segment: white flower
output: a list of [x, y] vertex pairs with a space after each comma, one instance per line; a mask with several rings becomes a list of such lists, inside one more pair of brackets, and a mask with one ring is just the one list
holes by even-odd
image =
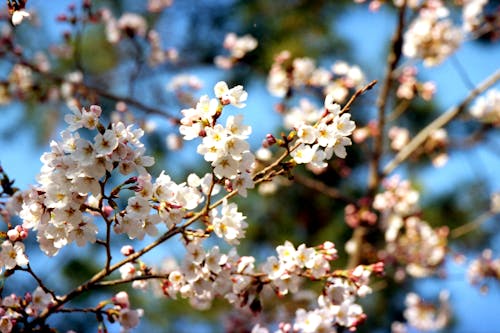
[[232, 186], [233, 190], [238, 190], [238, 194], [242, 196], [243, 197], [247, 197], [247, 189], [251, 189], [254, 188], [254, 183], [252, 178], [250, 174], [246, 172], [244, 172], [240, 174], [232, 181]]
[[225, 38], [224, 43], [224, 48], [228, 49], [231, 53], [231, 56], [237, 59], [243, 58], [245, 54], [253, 50], [257, 47], [258, 43], [256, 39], [249, 34], [239, 37], [233, 33], [228, 33]]
[[274, 280], [280, 278], [285, 273], [285, 269], [284, 267], [279, 260], [274, 256], [270, 256], [272, 257], [268, 257], [266, 262], [263, 266], [262, 269], [263, 273], [267, 274], [269, 279]]
[[312, 75], [316, 68], [315, 62], [310, 58], [297, 58], [293, 60], [293, 84], [297, 86], [300, 85], [306, 85], [309, 81]]
[[277, 97], [285, 97], [290, 87], [289, 85], [290, 83], [287, 72], [280, 67], [273, 65], [269, 73], [267, 81], [267, 88], [271, 94]]
[[219, 237], [223, 238], [230, 244], [239, 244], [239, 239], [243, 238], [245, 234], [245, 230], [248, 225], [245, 221], [246, 217], [244, 215], [237, 211], [237, 205], [234, 203], [228, 203], [225, 200], [222, 205], [220, 216], [218, 214], [216, 210], [211, 211], [213, 215], [212, 219], [212, 223], [214, 230], [215, 234]]
[[316, 333], [322, 322], [324, 320], [317, 311], [310, 311], [308, 312], [303, 309], [298, 309], [296, 312], [296, 320], [294, 326], [294, 330], [296, 330], [305, 333]]
[[354, 121], [351, 121], [350, 118], [351, 115], [349, 113], [345, 113], [337, 117], [334, 118], [334, 125], [336, 126], [338, 133], [338, 135], [343, 136], [350, 136], [355, 128], [355, 124]]
[[231, 115], [227, 118], [226, 123], [226, 128], [232, 135], [241, 139], [246, 139], [251, 134], [252, 130], [251, 126], [245, 125], [243, 123], [243, 114], [239, 114], [235, 116]]
[[300, 244], [295, 253], [297, 265], [301, 267], [311, 268], [314, 266], [315, 260], [316, 252], [313, 248], [309, 248], [304, 245], [306, 244]]
[[243, 103], [247, 100], [248, 94], [244, 89], [243, 91], [243, 86], [239, 85], [229, 89], [227, 83], [223, 81], [219, 81], [214, 87], [214, 92], [217, 98], [221, 99], [221, 103], [225, 105], [230, 104], [239, 108], [243, 108], [247, 105]]
[[236, 177], [238, 172], [238, 162], [230, 156], [224, 156], [211, 163], [214, 168], [214, 174], [220, 179], [225, 178], [232, 179]]
[[130, 31], [133, 33], [143, 37], [146, 35], [147, 25], [146, 20], [141, 16], [137, 14], [133, 13], [124, 13], [120, 18], [117, 23], [119, 29], [123, 31]]
[[440, 63], [458, 48], [463, 38], [461, 30], [453, 25], [452, 21], [447, 18], [448, 12], [446, 8], [440, 2], [436, 2], [436, 6], [432, 8], [427, 8], [420, 10], [419, 15], [411, 24], [404, 35], [403, 54], [408, 57], [413, 58], [422, 58], [425, 66], [433, 66]]
[[121, 275], [121, 279], [128, 279], [134, 277], [136, 272], [135, 266], [131, 263], [127, 263], [122, 266], [119, 269]]
[[251, 333], [269, 333], [269, 330], [266, 328], [259, 325], [261, 324], [256, 324], [252, 329]]
[[0, 317], [0, 332], [3, 333], [8, 333], [12, 332], [13, 327], [12, 318], [8, 315], [2, 315], [4, 316]]
[[293, 244], [289, 241], [284, 241], [286, 242], [282, 245], [277, 246], [276, 250], [278, 254], [278, 257], [280, 261], [285, 267], [286, 269], [290, 269], [294, 268], [297, 264], [297, 260], [296, 251]]
[[104, 134], [97, 134], [94, 138], [94, 146], [96, 153], [100, 156], [104, 156], [112, 153], [118, 146], [119, 142], [116, 135], [114, 131], [107, 129]]
[[24, 266], [30, 262], [25, 254], [25, 245], [21, 242], [15, 242], [13, 243], [9, 240], [4, 240], [1, 246], [0, 258], [1, 262], [6, 269], [12, 269], [17, 266]]
[[12, 13], [11, 21], [13, 25], [18, 25], [22, 22], [24, 18], [29, 18], [30, 16], [30, 14], [23, 9], [19, 10], [17, 10]]
[[336, 142], [333, 147], [333, 151], [335, 154], [337, 156], [341, 158], [345, 158], [347, 154], [345, 147], [346, 146], [351, 145], [352, 143], [350, 139], [345, 137], [340, 137]]
[[474, 105], [470, 109], [470, 114], [475, 118], [485, 123], [490, 123], [496, 125], [500, 125], [500, 90], [494, 89], [489, 89], [485, 96], [478, 97]]
[[316, 128], [317, 137], [318, 143], [321, 147], [325, 147], [333, 145], [335, 143], [337, 136], [337, 132], [335, 126], [331, 125], [328, 125], [323, 122], [320, 122]]
[[149, 213], [151, 209], [150, 205], [148, 200], [140, 196], [135, 196], [128, 199], [128, 204], [126, 210], [129, 217], [136, 219], [141, 219], [146, 217]]
[[464, 2], [462, 14], [463, 22], [463, 28], [465, 32], [470, 32], [479, 26], [480, 22], [480, 17], [483, 11], [483, 7], [488, 3], [488, 0], [466, 0]]
[[354, 325], [354, 324], [359, 318], [363, 313], [361, 306], [357, 304], [348, 302], [344, 302], [339, 306], [338, 311], [336, 315], [336, 322], [341, 325], [346, 327], [350, 327]]
[[142, 309], [138, 309], [122, 308], [119, 313], [119, 315], [118, 320], [123, 329], [127, 330], [135, 327], [138, 325], [143, 314], [143, 310]]
[[304, 164], [308, 163], [312, 161], [316, 152], [316, 149], [309, 145], [304, 144], [300, 144], [296, 149], [292, 151], [291, 155], [297, 164]]
[[42, 311], [48, 307], [54, 300], [51, 294], [45, 292], [41, 287], [37, 287], [33, 293], [32, 296], [32, 305], [36, 310], [41, 311]]
[[317, 134], [316, 130], [313, 126], [304, 124], [300, 124], [302, 125], [298, 126], [297, 133], [298, 137], [300, 138], [302, 142], [307, 144], [311, 144], [315, 142], [317, 138]]

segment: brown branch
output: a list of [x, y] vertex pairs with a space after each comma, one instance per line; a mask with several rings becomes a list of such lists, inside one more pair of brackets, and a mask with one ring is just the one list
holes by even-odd
[[491, 75], [470, 92], [469, 94], [460, 104], [449, 109], [424, 128], [384, 167], [382, 176], [386, 176], [391, 173], [394, 169], [404, 161], [433, 133], [437, 130], [443, 127], [465, 110], [465, 109], [473, 99], [500, 80], [500, 69]]
[[[93, 85], [81, 82], [82, 83], [71, 83], [77, 88], [81, 88], [88, 91], [92, 92], [101, 97], [112, 100], [116, 102], [123, 102], [129, 106], [133, 107], [142, 111], [149, 115], [158, 115], [163, 117], [174, 123], [180, 123], [180, 118], [170, 115], [166, 111], [153, 107], [147, 105], [129, 96], [121, 96], [105, 90], [99, 87], [93, 86]], [[21, 62], [23, 65], [28, 67], [37, 73], [45, 78], [53, 81], [59, 84], [66, 81], [66, 79], [56, 74], [42, 71], [35, 65], [24, 59]]]
[[381, 176], [379, 169], [380, 165], [380, 161], [383, 153], [384, 139], [384, 132], [386, 120], [386, 109], [394, 79], [394, 73], [400, 60], [402, 55], [403, 33], [405, 22], [406, 8], [408, 7], [405, 0], [399, 11], [397, 28], [391, 40], [391, 50], [387, 60], [387, 67], [384, 82], [377, 100], [378, 116], [378, 134], [374, 140], [373, 155], [370, 162], [368, 186], [369, 195], [373, 195], [376, 191], [380, 182]]
[[365, 86], [355, 92], [341, 110], [341, 113], [349, 111], [351, 106], [356, 99], [367, 91], [372, 89], [377, 83], [378, 82], [377, 80], [373, 80]]
[[104, 281], [99, 282], [94, 285], [97, 287], [103, 287], [114, 286], [128, 283], [136, 281], [148, 280], [153, 279], [168, 279], [168, 274], [149, 274], [151, 275], [136, 276], [125, 279], [119, 279]]
[[27, 268], [18, 268], [19, 270], [24, 271], [28, 273], [33, 277], [44, 292], [50, 294], [54, 300], [55, 300], [57, 296], [55, 295], [54, 291], [53, 291], [44, 285], [44, 284], [40, 277], [38, 277], [34, 271], [32, 269], [29, 263], [27, 264]]
[[294, 181], [299, 184], [316, 191], [329, 197], [333, 199], [339, 200], [345, 203], [354, 203], [355, 201], [354, 199], [344, 195], [338, 189], [328, 186], [322, 182], [316, 179], [305, 176], [298, 174], [294, 174]]
[[[391, 40], [391, 47], [390, 52], [387, 58], [387, 66], [383, 84], [376, 103], [378, 110], [378, 114], [377, 118], [378, 122], [378, 134], [374, 139], [372, 155], [369, 166], [368, 193], [370, 197], [374, 195], [380, 183], [381, 178], [381, 174], [379, 170], [380, 166], [380, 161], [383, 153], [384, 143], [384, 132], [386, 121], [386, 110], [389, 97], [395, 79], [394, 73], [402, 56], [403, 35], [407, 5], [407, 1], [405, 0], [399, 11], [397, 26]], [[349, 255], [348, 268], [353, 268], [360, 264], [362, 259], [363, 245], [363, 241], [368, 230], [363, 226], [359, 226], [354, 230], [352, 239], [354, 251]]]

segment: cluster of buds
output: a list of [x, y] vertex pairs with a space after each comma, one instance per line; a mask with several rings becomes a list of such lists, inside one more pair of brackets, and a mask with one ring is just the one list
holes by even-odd
[[355, 228], [362, 225], [367, 226], [373, 226], [377, 221], [377, 216], [372, 209], [370, 200], [367, 198], [362, 198], [355, 203], [351, 203], [346, 206], [344, 210], [345, 220], [347, 225], [352, 228]]
[[407, 100], [412, 100], [417, 95], [426, 101], [430, 101], [433, 97], [436, 91], [436, 87], [435, 83], [431, 81], [423, 82], [419, 82], [416, 77], [417, 73], [417, 68], [413, 66], [407, 66], [402, 69], [401, 74], [398, 79], [399, 83], [396, 94], [399, 98]]

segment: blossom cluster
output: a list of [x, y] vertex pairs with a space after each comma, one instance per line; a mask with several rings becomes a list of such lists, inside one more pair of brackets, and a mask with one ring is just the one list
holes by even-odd
[[[436, 167], [440, 167], [446, 164], [448, 160], [447, 148], [449, 144], [448, 135], [447, 130], [440, 128], [431, 132], [425, 143], [413, 154], [418, 155], [426, 155], [430, 157], [433, 165]], [[397, 152], [401, 151], [410, 141], [410, 133], [408, 129], [402, 127], [394, 126], [388, 130], [388, 137], [390, 140], [390, 145], [391, 149]]]
[[325, 99], [324, 106], [325, 110], [319, 120], [314, 124], [296, 122], [297, 144], [299, 145], [292, 151], [291, 155], [296, 163], [301, 164], [305, 164], [309, 163], [315, 168], [321, 169], [327, 166], [325, 160], [329, 160], [334, 154], [338, 157], [345, 158], [347, 154], [345, 147], [352, 144], [351, 139], [347, 137], [350, 136], [355, 129], [355, 125], [354, 121], [350, 120], [350, 113], [341, 113], [340, 105], [336, 104], [332, 95], [328, 95]]
[[12, 332], [17, 321], [25, 321], [30, 317], [36, 317], [38, 314], [54, 304], [54, 296], [44, 291], [41, 287], [37, 287], [33, 293], [26, 293], [23, 297], [13, 294], [8, 295], [1, 298], [0, 309], [0, 332], [4, 333], [8, 333]]
[[[269, 256], [259, 271], [256, 267], [255, 258], [248, 256], [239, 256], [234, 248], [224, 255], [217, 245], [206, 251], [202, 246], [200, 237], [186, 243], [187, 254], [180, 267], [171, 267], [167, 273], [168, 277], [162, 284], [163, 293], [169, 297], [175, 298], [179, 295], [183, 298], [188, 298], [192, 306], [199, 309], [207, 309], [215, 297], [222, 297], [237, 307], [245, 307], [257, 314], [262, 308], [261, 299], [271, 292], [280, 296], [297, 293], [306, 280], [324, 280], [323, 293], [317, 298], [317, 308], [309, 311], [302, 308], [297, 310], [295, 322], [293, 326], [294, 332], [315, 332], [322, 327], [328, 331], [333, 331], [339, 326], [354, 328], [364, 320], [365, 316], [361, 307], [355, 302], [357, 297], [363, 297], [370, 293], [369, 278], [372, 273], [380, 274], [384, 268], [380, 264], [359, 267], [347, 272], [331, 272], [330, 261], [337, 259], [337, 251], [332, 243], [327, 242], [317, 247], [308, 247], [303, 244], [296, 248], [288, 241], [276, 248], [277, 256]], [[280, 323], [281, 328], [291, 327], [292, 324]], [[283, 329], [278, 332], [289, 332]], [[263, 327], [258, 325], [262, 330], [267, 330]]]
[[387, 262], [394, 261], [405, 266], [406, 272], [415, 277], [421, 277], [431, 275], [443, 263], [447, 250], [447, 238], [449, 230], [446, 226], [434, 229], [425, 221], [420, 218], [418, 202], [419, 193], [413, 189], [408, 181], [401, 181], [397, 176], [384, 180], [385, 191], [376, 195], [372, 206], [381, 213], [381, 226], [385, 233], [386, 247], [380, 254]]
[[258, 44], [257, 40], [249, 34], [240, 37], [233, 33], [228, 33], [225, 37], [223, 47], [230, 52], [230, 56], [224, 56], [220, 55], [215, 57], [214, 62], [218, 67], [225, 69], [229, 69], [234, 66], [235, 63], [240, 60], [248, 53], [252, 51], [257, 48]]
[[136, 327], [139, 323], [140, 319], [143, 315], [143, 309], [131, 309], [129, 298], [127, 293], [123, 291], [119, 292], [112, 298], [113, 308], [107, 310], [111, 318], [116, 318], [122, 328], [122, 332], [127, 332], [131, 329]]
[[[22, 196], [22, 203], [18, 209], [24, 228], [37, 230], [37, 239], [42, 250], [49, 255], [54, 255], [65, 245], [76, 242], [80, 247], [89, 242], [95, 242], [98, 228], [89, 212], [102, 208], [102, 203], [105, 179], [115, 169], [125, 176], [135, 171], [145, 175], [145, 167], [151, 166], [154, 162], [153, 158], [144, 155], [145, 148], [139, 140], [143, 134], [142, 130], [135, 130], [121, 123], [115, 123], [107, 129], [100, 126], [99, 120], [102, 110], [97, 106], [91, 106], [89, 110], [73, 108], [73, 114], [64, 117], [69, 125], [68, 130], [61, 132], [62, 142], [51, 141], [51, 151], [43, 154], [41, 158], [43, 165], [38, 178], [39, 185], [18, 195]], [[92, 141], [82, 138], [77, 130], [83, 127], [89, 130], [98, 130]]]
[[487, 280], [490, 279], [496, 280], [500, 279], [500, 258], [494, 259], [491, 249], [487, 249], [482, 252], [480, 257], [473, 260], [469, 265], [467, 273], [468, 278], [470, 283], [474, 285], [480, 285], [482, 291], [487, 291]]
[[[280, 323], [279, 328], [275, 333], [281, 333], [302, 332], [306, 333], [319, 332], [336, 332], [338, 327], [345, 327], [353, 330], [364, 321], [366, 317], [361, 306], [355, 303], [356, 297], [363, 297], [370, 293], [371, 289], [367, 284], [372, 273], [379, 274], [383, 269], [383, 265], [379, 263], [369, 266], [358, 266], [353, 270], [337, 275], [333, 273], [327, 279], [321, 294], [317, 299], [316, 304], [312, 303], [313, 309], [309, 310], [302, 308], [297, 309], [295, 313], [295, 319], [293, 323]], [[282, 247], [279, 257], [279, 262], [289, 262], [288, 256], [292, 257], [296, 256], [303, 257], [305, 253], [310, 252], [306, 257], [311, 257], [313, 250], [302, 245], [295, 250], [286, 244]], [[268, 333], [268, 329], [257, 324], [251, 332]], [[296, 261], [297, 268], [305, 264]], [[328, 242], [324, 242], [323, 249], [328, 247]], [[267, 265], [275, 259], [268, 259]], [[276, 263], [272, 262], [271, 266], [276, 266]], [[285, 261], [281, 258], [285, 255]], [[314, 256], [309, 260], [314, 260]]]
[[449, 17], [449, 11], [440, 0], [429, 1], [419, 10], [417, 19], [415, 18], [404, 35], [403, 54], [411, 58], [421, 58], [426, 66], [433, 66], [440, 63], [457, 49], [463, 40], [461, 29], [455, 26]]
[[345, 101], [351, 89], [355, 89], [360, 87], [364, 81], [364, 75], [360, 68], [355, 65], [351, 66], [342, 60], [335, 63], [328, 69], [321, 67], [317, 67], [313, 59], [305, 57], [303, 58], [292, 58], [290, 51], [283, 51], [275, 57], [275, 60], [269, 72], [267, 86], [270, 93], [278, 97], [284, 97], [288, 95], [292, 89], [308, 86], [322, 90], [324, 95], [331, 95], [336, 102], [341, 103]]
[[469, 111], [472, 116], [481, 122], [491, 124], [495, 126], [500, 126], [500, 90], [496, 89], [490, 89], [484, 96], [480, 96], [475, 102]]
[[[320, 67], [310, 58], [293, 58], [288, 50], [277, 55], [266, 83], [271, 94], [285, 99], [276, 108], [284, 113], [285, 125], [291, 132], [280, 140], [269, 134], [262, 149], [254, 156], [247, 141], [253, 129], [244, 124], [242, 115], [226, 115], [226, 106], [244, 108], [248, 95], [242, 86], [229, 87], [226, 82], [218, 82], [213, 89], [215, 98], [205, 95], [197, 100], [184, 91], [200, 89], [202, 83], [190, 74], [174, 77], [169, 87], [184, 105], [195, 106], [183, 110], [178, 129], [185, 140], [199, 140], [197, 151], [211, 167], [210, 172], [202, 176], [190, 173], [185, 182], [177, 183], [164, 171], [154, 178], [146, 169], [154, 164], [141, 141], [144, 131], [113, 118], [108, 126], [103, 124], [103, 112], [97, 104], [83, 109], [73, 99], [76, 94], [93, 102], [99, 95], [117, 101], [117, 108], [124, 116], [128, 105], [113, 93], [86, 86], [88, 70], [76, 62], [78, 70], [60, 77], [49, 72], [51, 57], [38, 52], [31, 61], [13, 41], [11, 27], [1, 30], [0, 51], [20, 61], [9, 68], [8, 80], [0, 83], [0, 106], [39, 92], [49, 101], [65, 98], [73, 113], [65, 117], [68, 127], [41, 158], [43, 165], [35, 186], [26, 191], [6, 192], [9, 182], [2, 179], [2, 195], [12, 196], [8, 202], [0, 201], [0, 212], [4, 217], [8, 230], [1, 233], [0, 266], [5, 278], [20, 271], [31, 274], [40, 287], [22, 297], [13, 294], [0, 298], [0, 332], [10, 332], [46, 321], [37, 315], [61, 312], [94, 312], [101, 325], [105, 314], [110, 322], [119, 322], [124, 332], [137, 327], [143, 314], [142, 309], [132, 309], [127, 292], [121, 292], [93, 308], [77, 309], [66, 306], [73, 298], [99, 287], [130, 283], [135, 289], [158, 288], [165, 297], [187, 299], [195, 309], [209, 309], [216, 298], [224, 299], [237, 309], [255, 316], [245, 324], [253, 326], [252, 333], [268, 333], [271, 326], [278, 326], [277, 333], [354, 331], [367, 318], [357, 300], [371, 293], [370, 279], [384, 270], [384, 264], [395, 264], [398, 282], [408, 274], [414, 277], [429, 276], [442, 266], [447, 250], [448, 228], [432, 228], [423, 218], [418, 204], [419, 194], [408, 181], [391, 178], [384, 181], [385, 191], [356, 200], [347, 198], [346, 221], [353, 229], [361, 226], [375, 235], [379, 226], [386, 242], [378, 253], [369, 253], [383, 262], [341, 270], [332, 269], [338, 254], [334, 244], [327, 241], [316, 247], [296, 246], [287, 240], [260, 264], [255, 257], [240, 255], [234, 247], [245, 238], [250, 220], [230, 198], [237, 193], [244, 197], [255, 184], [267, 184], [279, 178], [275, 176], [302, 163], [317, 173], [326, 169], [328, 160], [335, 156], [344, 159], [356, 126], [348, 111], [357, 94], [342, 108], [352, 89], [360, 88], [365, 78], [360, 68], [340, 61], [327, 68]], [[423, 59], [426, 65], [437, 65], [458, 48], [463, 39], [462, 32], [474, 32], [481, 24], [485, 0], [463, 0], [463, 30], [453, 24], [448, 11], [441, 0], [393, 0], [395, 7], [405, 6], [417, 11], [404, 36], [403, 52], [406, 57]], [[80, 246], [96, 243], [106, 250], [106, 262], [101, 271], [66, 295], [56, 296], [32, 270], [25, 246], [28, 234], [35, 235], [42, 251], [52, 257], [72, 242]], [[123, 41], [138, 49], [147, 43], [149, 65], [154, 66], [177, 59], [177, 51], [162, 49], [162, 35], [149, 25], [157, 19], [127, 12], [116, 18], [110, 9], [89, 10], [91, 1], [83, 1], [88, 17], [79, 18], [74, 5], [69, 6], [73, 16], [58, 18], [77, 27], [79, 22], [103, 24], [106, 40], [113, 48]], [[440, 330], [450, 321], [449, 295], [441, 293], [439, 309], [411, 292], [406, 299], [407, 308], [403, 314], [409, 325], [421, 330]], [[432, 82], [418, 82], [416, 67], [402, 67], [389, 74], [400, 83], [395, 94], [404, 104], [417, 96], [430, 101], [436, 89]], [[187, 252], [181, 262], [156, 269], [146, 263], [142, 255], [176, 234]], [[258, 46], [256, 38], [229, 33], [223, 45], [230, 55], [215, 58], [215, 64], [227, 70]], [[488, 249], [468, 267], [470, 283], [485, 285], [485, 279], [500, 277], [500, 261]], [[490, 127], [500, 125], [499, 90], [491, 90], [469, 110], [472, 116]], [[140, 241], [149, 236], [158, 238], [137, 252], [130, 246], [122, 247], [122, 262], [111, 256], [115, 233]], [[440, 154], [448, 144], [446, 131], [438, 128], [415, 153]], [[290, 316], [258, 316], [272, 297], [297, 302], [285, 310]], [[66, 47], [54, 48], [54, 54], [64, 59], [78, 58], [82, 44], [69, 32], [65, 35]], [[388, 132], [392, 150], [401, 151], [410, 140], [409, 130], [393, 126]], [[25, 0], [8, 1], [12, 24], [17, 25], [30, 15], [24, 10]], [[319, 109], [306, 98], [300, 99], [299, 106], [288, 109], [287, 102], [299, 100], [300, 92], [327, 96]], [[385, 129], [381, 118], [379, 124], [369, 123], [359, 138], [382, 136]], [[149, 13], [158, 13], [172, 4], [172, 0], [147, 0]], [[273, 161], [270, 146], [275, 144], [284, 150], [283, 158]], [[347, 252], [368, 251], [353, 241], [346, 245]], [[500, 195], [494, 195], [491, 213], [500, 211]], [[392, 332], [406, 332], [406, 324], [394, 323]], [[52, 80], [47, 89], [39, 89], [39, 78]], [[131, 97], [122, 99], [140, 109], [142, 104]], [[386, 0], [375, 0], [369, 4], [375, 10]], [[137, 55], [137, 76], [144, 59]], [[178, 135], [173, 137], [171, 147], [180, 146]], [[22, 225], [12, 218], [16, 214], [22, 219]], [[260, 161], [271, 168], [258, 169]], [[119, 274], [121, 278], [112, 281], [112, 274]], [[221, 240], [225, 242], [224, 246], [212, 245]], [[307, 288], [320, 283], [320, 288]]]
[[[150, 48], [150, 52], [148, 60], [151, 66], [155, 66], [163, 63], [167, 61], [176, 61], [178, 57], [178, 52], [174, 49], [163, 50], [161, 44], [161, 37], [157, 30], [152, 29], [148, 29], [148, 25], [146, 20], [143, 16], [133, 13], [125, 13], [117, 20], [109, 9], [105, 8], [100, 11], [100, 20], [104, 23], [106, 36], [109, 43], [116, 44], [126, 37], [131, 38], [139, 37], [145, 39], [149, 44]], [[150, 1], [149, 6], [151, 11], [160, 10], [171, 5], [168, 0], [163, 2], [159, 1]]]
[[483, 13], [484, 8], [488, 2], [488, 0], [464, 0], [463, 3], [462, 17], [463, 21], [463, 30], [466, 32], [471, 32], [477, 29], [481, 24]]
[[225, 127], [217, 122], [224, 107], [230, 104], [239, 108], [244, 107], [247, 97], [247, 93], [242, 86], [236, 86], [230, 89], [225, 82], [218, 82], [214, 88], [216, 98], [209, 98], [207, 94], [202, 96], [194, 108], [185, 109], [181, 111], [184, 116], [181, 120], [179, 130], [185, 140], [192, 140], [196, 138], [202, 138], [202, 143], [198, 145], [197, 152], [202, 155], [206, 161], [212, 164], [214, 175], [221, 180], [228, 180], [226, 185], [229, 189], [238, 190], [240, 195], [245, 196], [247, 188], [253, 188], [254, 184], [251, 175], [255, 158], [249, 149], [249, 144], [245, 141], [251, 133], [251, 127], [243, 124], [243, 115], [227, 116]]
[[[449, 293], [446, 291], [442, 291], [439, 295], [439, 306], [425, 301], [415, 293], [411, 293], [407, 294], [405, 302], [406, 304], [406, 308], [403, 315], [407, 321], [407, 324], [420, 331], [435, 331], [443, 329], [451, 321], [451, 309], [449, 301]], [[410, 331], [405, 325], [399, 322], [395, 322], [392, 326], [392, 333], [405, 333]]]

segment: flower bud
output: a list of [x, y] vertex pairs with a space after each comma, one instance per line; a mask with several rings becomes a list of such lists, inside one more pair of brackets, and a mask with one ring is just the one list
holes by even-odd
[[134, 248], [130, 245], [126, 245], [122, 247], [120, 251], [124, 256], [128, 256], [134, 253], [135, 252]]

